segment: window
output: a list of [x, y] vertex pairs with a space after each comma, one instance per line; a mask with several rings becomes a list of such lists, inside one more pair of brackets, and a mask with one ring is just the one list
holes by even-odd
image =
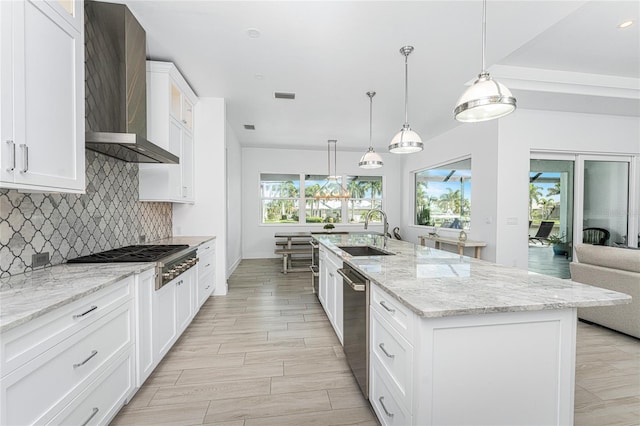
[[[327, 175], [261, 174], [262, 224], [291, 224], [360, 223], [364, 222], [364, 216], [369, 209], [382, 208], [383, 196], [381, 176], [350, 176], [338, 177], [338, 181], [350, 192], [352, 198], [344, 199], [316, 199], [315, 195], [327, 182]], [[371, 222], [381, 222], [381, 217], [377, 214], [372, 216]]]
[[415, 174], [415, 225], [436, 226], [447, 228], [470, 229], [471, 197], [471, 158], [420, 171]]
[[[372, 209], [382, 209], [382, 178], [379, 176], [347, 176], [347, 187], [352, 197], [348, 201], [348, 217], [350, 223], [363, 223], [366, 212]], [[378, 212], [371, 216], [371, 222], [381, 222], [382, 218]]]
[[299, 223], [299, 209], [300, 179], [299, 175], [277, 174], [261, 174], [261, 211], [262, 223], [268, 224]]

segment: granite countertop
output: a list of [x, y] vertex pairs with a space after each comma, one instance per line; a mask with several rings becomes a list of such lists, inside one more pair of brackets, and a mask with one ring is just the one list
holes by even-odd
[[185, 244], [194, 247], [204, 243], [212, 240], [217, 237], [211, 236], [175, 236], [149, 242], [146, 244], [161, 245], [180, 245]]
[[405, 242], [389, 239], [387, 251], [397, 254], [385, 256], [354, 257], [339, 249], [338, 245], [369, 245], [381, 248], [383, 239], [379, 236], [360, 234], [350, 235], [318, 235], [314, 238], [410, 309], [418, 315], [424, 317], [440, 317], [501, 312], [528, 311], [625, 304], [631, 302], [631, 296], [618, 292], [534, 273], [427, 247], [420, 246]]
[[133, 274], [137, 274], [154, 267], [155, 263], [151, 262], [141, 263], [95, 264], [63, 264], [17, 275], [0, 280], [0, 332], [4, 332], [45, 314], [51, 311], [111, 285]]
[[[0, 280], [0, 332], [4, 332], [28, 321], [81, 298], [119, 281], [133, 274], [137, 274], [155, 267], [155, 262], [143, 262], [145, 263], [89, 264], [62, 264], [6, 278]], [[150, 245], [171, 244], [184, 244], [194, 247], [216, 238], [212, 236], [190, 236], [188, 237], [171, 237], [146, 243]]]

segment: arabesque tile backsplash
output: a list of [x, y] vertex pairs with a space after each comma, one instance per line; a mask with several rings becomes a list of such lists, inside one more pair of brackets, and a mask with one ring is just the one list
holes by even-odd
[[32, 254], [48, 251], [50, 255], [50, 262], [47, 266], [63, 263], [70, 258], [137, 243], [139, 236], [144, 235], [148, 241], [172, 236], [172, 209], [170, 203], [138, 202], [138, 164], [128, 163], [86, 150], [86, 194], [26, 193], [4, 189], [0, 189], [0, 278], [25, 272], [31, 270]]

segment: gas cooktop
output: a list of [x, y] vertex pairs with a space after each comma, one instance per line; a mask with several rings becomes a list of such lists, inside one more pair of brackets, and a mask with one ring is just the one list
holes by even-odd
[[68, 260], [67, 263], [106, 263], [129, 262], [156, 262], [170, 255], [189, 248], [189, 245], [133, 245], [97, 253]]

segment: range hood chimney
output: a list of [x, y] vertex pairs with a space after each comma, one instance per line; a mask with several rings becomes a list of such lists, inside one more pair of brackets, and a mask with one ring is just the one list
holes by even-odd
[[87, 149], [129, 162], [142, 163], [159, 163], [178, 164], [180, 158], [146, 139], [146, 35], [144, 30], [129, 10], [126, 5], [91, 1], [86, 1], [85, 6], [85, 92], [86, 96], [85, 145]]

